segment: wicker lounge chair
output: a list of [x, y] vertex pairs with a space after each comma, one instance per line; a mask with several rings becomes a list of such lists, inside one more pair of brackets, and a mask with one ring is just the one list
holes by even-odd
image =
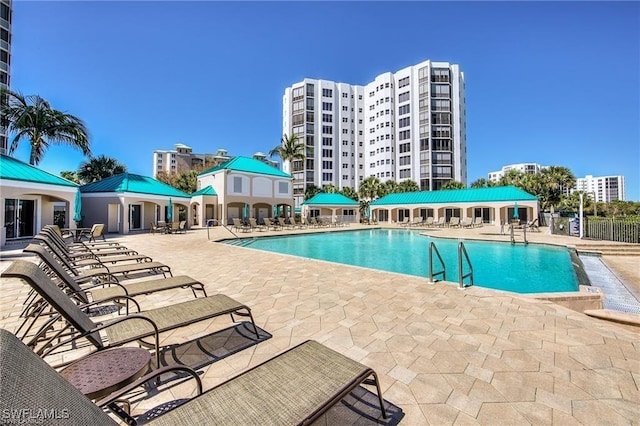
[[[360, 384], [375, 385], [383, 418], [387, 417], [376, 373], [371, 369], [314, 341], [307, 341], [203, 393], [200, 381], [192, 371], [191, 376], [197, 380], [199, 394], [187, 402], [152, 419], [150, 424], [167, 425], [219, 424], [224, 425], [279, 425], [310, 424], [343, 398]], [[4, 385], [0, 389], [0, 412], [10, 411], [17, 408], [50, 413], [64, 414], [62, 421], [71, 421], [75, 424], [108, 425], [117, 424], [100, 407], [113, 407], [112, 403], [165, 371], [161, 370], [149, 374], [94, 404], [8, 331], [0, 329], [0, 368]], [[129, 418], [127, 423], [136, 424], [135, 419]]]
[[[82, 309], [92, 305], [76, 305], [35, 263], [16, 259], [0, 276], [19, 278], [28, 283], [59, 314], [49, 320], [48, 324], [53, 325], [60, 319], [64, 319], [66, 324], [50, 336], [45, 336], [49, 329], [45, 324], [31, 342], [31, 346], [35, 346], [44, 341], [37, 354], [45, 356], [58, 348], [79, 338], [85, 338], [99, 350], [107, 348], [99, 332], [104, 330], [110, 346], [117, 346], [153, 336], [156, 355], [156, 365], [160, 365], [159, 344], [159, 334], [198, 322], [227, 314], [235, 321], [234, 315], [249, 317], [256, 337], [260, 339], [250, 308], [223, 294], [219, 294], [146, 311], [140, 311], [130, 315], [98, 323], [94, 323]], [[119, 295], [114, 299], [125, 299], [139, 309], [138, 303], [132, 297]], [[61, 339], [72, 330], [74, 330], [73, 338]], [[93, 304], [103, 303], [103, 300]]]

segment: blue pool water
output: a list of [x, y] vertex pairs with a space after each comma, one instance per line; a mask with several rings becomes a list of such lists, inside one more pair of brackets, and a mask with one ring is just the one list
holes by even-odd
[[[246, 239], [240, 243], [251, 248], [352, 265], [419, 276], [428, 278], [428, 244], [433, 241], [442, 255], [447, 271], [447, 281], [458, 282], [457, 240], [425, 237], [414, 231], [374, 229], [373, 230], [310, 234], [291, 236]], [[529, 245], [465, 240], [465, 246], [474, 269], [474, 281], [477, 286], [522, 293], [577, 291], [578, 284], [567, 248], [532, 244]], [[440, 269], [438, 262], [434, 258], [434, 270]]]

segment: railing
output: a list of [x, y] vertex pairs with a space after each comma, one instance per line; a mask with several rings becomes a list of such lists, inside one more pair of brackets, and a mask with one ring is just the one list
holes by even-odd
[[585, 219], [585, 237], [593, 239], [632, 243], [640, 243], [640, 220], [613, 219], [609, 218], [595, 218], [589, 217]]
[[[434, 283], [434, 278], [442, 274], [442, 280], [446, 280], [446, 268], [443, 260], [434, 242], [429, 243], [428, 261], [429, 259], [429, 282]], [[434, 273], [433, 270], [433, 255], [434, 251], [439, 261], [442, 268], [442, 270]]]
[[[473, 268], [471, 263], [467, 252], [463, 242], [460, 242], [458, 246], [458, 256], [459, 288], [463, 289], [468, 286], [474, 286]], [[466, 274], [463, 274], [463, 254], [470, 271]], [[464, 278], [470, 278], [470, 284], [466, 286], [464, 284]]]

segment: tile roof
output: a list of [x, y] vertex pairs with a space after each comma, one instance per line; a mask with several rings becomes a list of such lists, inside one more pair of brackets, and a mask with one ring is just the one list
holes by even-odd
[[359, 206], [358, 202], [342, 194], [338, 193], [319, 193], [310, 199], [302, 203], [304, 205], [338, 205]]
[[191, 198], [189, 195], [169, 185], [149, 177], [130, 173], [122, 173], [102, 180], [81, 186], [80, 191], [84, 193], [114, 192], [119, 193], [126, 192], [184, 198]]
[[198, 176], [208, 175], [223, 170], [229, 170], [274, 176], [290, 179], [291, 175], [261, 161], [247, 157], [239, 156], [221, 164], [202, 172]]
[[463, 203], [471, 203], [509, 201], [537, 201], [536, 197], [514, 186], [447, 190], [414, 192], [399, 193], [389, 194], [372, 202], [370, 206], [391, 205], [424, 204]]
[[45, 171], [9, 156], [0, 154], [0, 179], [12, 180], [38, 183], [54, 185], [71, 187], [75, 187], [79, 186], [75, 183]]
[[191, 194], [191, 197], [203, 195], [212, 196], [216, 196], [217, 194], [211, 185], [209, 185]]

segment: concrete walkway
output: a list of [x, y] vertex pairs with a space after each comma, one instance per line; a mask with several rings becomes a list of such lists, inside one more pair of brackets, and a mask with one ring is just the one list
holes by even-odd
[[[403, 425], [486, 424], [593, 424], [638, 424], [640, 417], [640, 335], [610, 323], [603, 322], [552, 303], [476, 287], [461, 292], [451, 283], [428, 284], [426, 279], [282, 255], [207, 241], [207, 230], [193, 230], [183, 235], [131, 235], [117, 239], [127, 246], [171, 266], [175, 274], [187, 274], [205, 283], [208, 294], [224, 293], [252, 307], [257, 325], [272, 335], [271, 339], [205, 367], [202, 377], [206, 389], [306, 339], [314, 339], [375, 369], [380, 375], [384, 398], [404, 409]], [[2, 280], [0, 327], [14, 331], [27, 288], [14, 280]], [[228, 319], [203, 322], [162, 336], [165, 344], [184, 342], [222, 328]], [[140, 297], [143, 310], [193, 298], [186, 289]], [[491, 229], [427, 231], [457, 237], [457, 233], [503, 239]], [[160, 396], [160, 401], [193, 394], [193, 388], [184, 384]], [[563, 239], [532, 233], [530, 239], [565, 244]], [[231, 236], [222, 227], [210, 230], [211, 239]], [[137, 411], [156, 405], [158, 398], [138, 403]], [[0, 267], [5, 268], [8, 260], [4, 255]]]

